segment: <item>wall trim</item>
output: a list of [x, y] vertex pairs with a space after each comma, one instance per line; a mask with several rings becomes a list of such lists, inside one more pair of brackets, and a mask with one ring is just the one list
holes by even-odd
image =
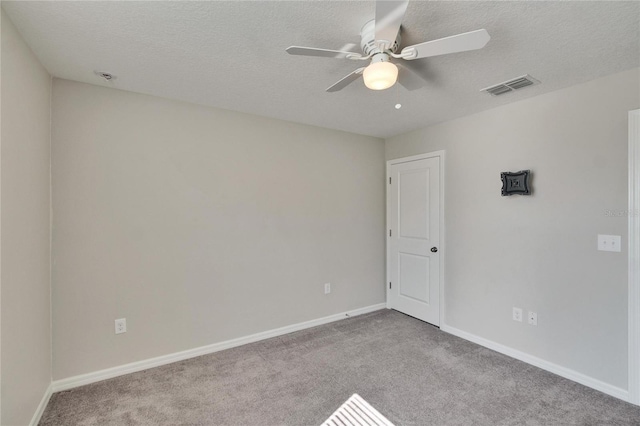
[[617, 398], [629, 402], [629, 397], [628, 391], [596, 379], [581, 373], [509, 347], [447, 325], [442, 325], [441, 330], [474, 343], [524, 362], [578, 383]]
[[629, 111], [628, 180], [629, 201], [628, 212], [628, 364], [628, 382], [629, 402], [640, 406], [640, 109]]
[[40, 421], [42, 416], [51, 397], [53, 392], [53, 384], [50, 382], [44, 394], [42, 399], [39, 404], [29, 424], [31, 426], [37, 426]]
[[386, 308], [386, 302], [328, 316], [283, 327], [196, 348], [147, 359], [110, 368], [58, 380], [53, 381], [53, 393], [124, 375], [204, 355], [290, 333], [356, 316]]

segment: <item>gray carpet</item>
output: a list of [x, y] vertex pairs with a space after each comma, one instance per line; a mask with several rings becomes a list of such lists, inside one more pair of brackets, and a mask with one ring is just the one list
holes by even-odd
[[53, 394], [40, 425], [320, 425], [353, 393], [357, 393], [396, 425], [640, 425], [640, 408], [440, 331], [436, 328], [394, 311], [384, 310], [240, 347]]

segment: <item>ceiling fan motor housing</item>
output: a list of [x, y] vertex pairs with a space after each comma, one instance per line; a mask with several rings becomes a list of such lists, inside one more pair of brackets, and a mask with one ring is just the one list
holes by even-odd
[[[365, 24], [362, 28], [361, 33], [361, 48], [365, 56], [373, 55], [384, 52], [380, 48], [376, 42], [375, 37], [375, 20], [371, 20]], [[394, 53], [398, 50], [401, 40], [400, 31], [398, 31], [396, 38], [392, 45], [384, 51], [390, 51]]]

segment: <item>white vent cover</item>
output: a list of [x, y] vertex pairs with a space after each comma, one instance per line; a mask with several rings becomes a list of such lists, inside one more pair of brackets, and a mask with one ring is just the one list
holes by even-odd
[[487, 92], [493, 96], [497, 96], [505, 94], [526, 87], [538, 84], [541, 82], [527, 74], [486, 88], [479, 90], [482, 92]]
[[321, 426], [394, 426], [388, 419], [381, 414], [357, 394], [353, 394], [350, 398], [329, 417]]

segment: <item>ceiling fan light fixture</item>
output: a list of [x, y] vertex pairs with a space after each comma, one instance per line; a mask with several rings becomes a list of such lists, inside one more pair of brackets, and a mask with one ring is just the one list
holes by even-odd
[[397, 66], [390, 62], [386, 61], [382, 62], [373, 62], [367, 67], [365, 69], [363, 73], [364, 82], [367, 88], [374, 90], [383, 90], [391, 87], [396, 83], [398, 75], [398, 70]]
[[[339, 50], [335, 50], [298, 46], [291, 46], [285, 50], [288, 54], [333, 58], [345, 58], [351, 60], [372, 60], [368, 67], [360, 67], [327, 88], [325, 92], [337, 92], [362, 77], [367, 88], [373, 90], [382, 90], [392, 87], [398, 80], [399, 67], [402, 71], [399, 82], [408, 90], [415, 90], [424, 86], [424, 76], [419, 75], [401, 64], [405, 61], [428, 58], [436, 56], [481, 49], [487, 44], [491, 37], [485, 29], [481, 29], [407, 46], [400, 50], [402, 23], [410, 0], [376, 0], [375, 17], [363, 26], [360, 34], [362, 54], [351, 51], [348, 45]], [[389, 61], [394, 57], [395, 63]]]

